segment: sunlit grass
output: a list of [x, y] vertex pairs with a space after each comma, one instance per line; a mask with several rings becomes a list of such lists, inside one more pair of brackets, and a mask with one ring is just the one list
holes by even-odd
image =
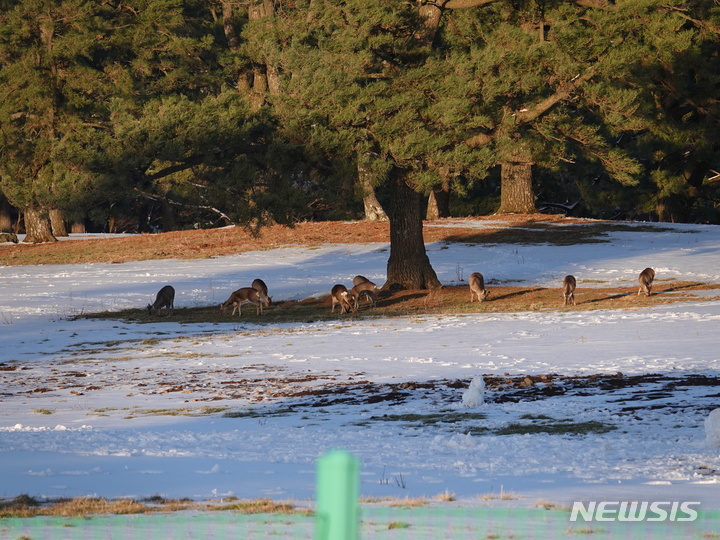
[[124, 499], [111, 500], [103, 498], [83, 497], [42, 501], [27, 495], [22, 495], [8, 500], [0, 500], [0, 518], [27, 518], [39, 516], [74, 517], [109, 514], [116, 515], [139, 514], [162, 512], [175, 512], [188, 510], [207, 511], [229, 511], [247, 514], [267, 513], [300, 514], [310, 514], [309, 510], [296, 507], [290, 503], [278, 502], [265, 498], [242, 500], [236, 499], [219, 501], [197, 502], [187, 499], [167, 499], [157, 496], [140, 500]]

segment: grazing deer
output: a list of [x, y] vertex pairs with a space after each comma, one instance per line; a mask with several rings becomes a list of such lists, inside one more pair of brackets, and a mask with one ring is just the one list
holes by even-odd
[[175, 289], [171, 285], [166, 285], [160, 289], [156, 296], [155, 303], [146, 305], [150, 316], [157, 314], [161, 308], [165, 307], [168, 315], [171, 314], [174, 306]]
[[257, 307], [257, 315], [262, 315], [263, 313], [262, 304], [267, 302], [261, 297], [261, 293], [251, 287], [246, 287], [234, 291], [230, 296], [220, 307], [221, 314], [224, 314], [227, 308], [231, 305], [233, 306], [232, 317], [237, 309], [239, 317], [242, 315], [241, 310], [241, 305], [244, 303], [254, 303]]
[[360, 275], [358, 275], [353, 278], [353, 286], [356, 286], [362, 283], [369, 282], [370, 280], [366, 278], [367, 277]]
[[567, 275], [563, 281], [563, 290], [564, 304], [565, 306], [572, 305], [576, 305], [574, 296], [574, 292], [576, 288], [576, 278], [571, 275]]
[[335, 305], [339, 304], [341, 308], [340, 314], [353, 311], [353, 306], [355, 302], [355, 297], [343, 284], [336, 284], [331, 291], [331, 299], [332, 305], [331, 312], [334, 312]]
[[[362, 276], [356, 276], [353, 281], [354, 285], [352, 289], [348, 293], [354, 297], [354, 304], [356, 312], [359, 308], [359, 302], [362, 296], [366, 296], [370, 301], [373, 307], [375, 307], [377, 302], [375, 293], [378, 291], [376, 284], [368, 280]], [[361, 278], [365, 281], [360, 281]]]
[[480, 303], [489, 296], [490, 292], [489, 290], [485, 288], [483, 274], [476, 272], [471, 274], [468, 280], [469, 285], [471, 294], [471, 301], [472, 303], [476, 295]]
[[651, 268], [648, 267], [640, 273], [638, 281], [640, 286], [638, 292], [638, 296], [644, 292], [646, 296], [650, 296], [653, 282], [655, 275], [655, 271]]
[[375, 308], [377, 305], [377, 298], [375, 294], [372, 290], [362, 290], [355, 296], [355, 300], [354, 305], [356, 311], [358, 310], [360, 305], [360, 301], [362, 297], [366, 297], [370, 302], [369, 306]]
[[259, 295], [266, 303], [268, 307], [272, 304], [272, 297], [268, 297], [268, 287], [262, 279], [258, 278], [252, 281], [251, 287], [260, 293]]

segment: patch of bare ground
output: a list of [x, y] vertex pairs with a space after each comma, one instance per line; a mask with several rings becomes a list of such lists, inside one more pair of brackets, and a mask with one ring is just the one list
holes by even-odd
[[[308, 323], [322, 321], [349, 321], [364, 318], [434, 315], [460, 315], [478, 313], [502, 313], [536, 311], [581, 311], [603, 309], [634, 309], [680, 302], [720, 300], [720, 284], [667, 280], [655, 280], [652, 296], [637, 296], [637, 287], [603, 288], [584, 286], [581, 282], [575, 292], [576, 306], [564, 306], [560, 282], [557, 288], [487, 285], [491, 296], [484, 302], [471, 302], [468, 285], [449, 286], [429, 291], [425, 290], [383, 291], [379, 293], [376, 308], [362, 303], [358, 311], [341, 315], [337, 311], [331, 312], [330, 296], [294, 301], [280, 301], [265, 309], [263, 315], [256, 315], [255, 309], [245, 309], [241, 317], [221, 313], [218, 306], [210, 306], [194, 308], [176, 308], [168, 319], [180, 323], [196, 323], [251, 322], [257, 324], [272, 324], [294, 322]], [[133, 322], [157, 322], [158, 318], [149, 316], [143, 308], [122, 311], [84, 314], [80, 317], [108, 319], [121, 319]]]
[[[346, 244], [359, 243], [389, 243], [389, 224], [385, 222], [357, 221], [338, 222], [306, 222], [290, 227], [276, 225], [262, 228], [257, 235], [242, 226], [217, 229], [179, 231], [156, 234], [144, 234], [112, 238], [72, 240], [34, 245], [28, 244], [12, 244], [0, 245], [0, 265], [15, 265], [100, 263], [117, 263], [154, 259], [199, 259], [295, 245], [304, 246], [315, 246], [328, 243]], [[592, 242], [602, 242], [609, 231], [628, 230], [664, 231], [663, 227], [652, 225], [636, 225], [619, 222], [579, 220], [544, 214], [533, 214], [450, 219], [425, 222], [424, 237], [426, 242], [501, 243], [535, 244], [542, 243], [565, 245]], [[480, 220], [488, 225], [480, 229], [473, 225]]]
[[275, 513], [287, 514], [294, 513], [308, 514], [308, 509], [298, 508], [291, 504], [263, 498], [244, 500], [233, 498], [218, 501], [196, 502], [186, 499], [168, 499], [157, 497], [139, 500], [125, 499], [108, 499], [93, 497], [82, 497], [62, 499], [41, 500], [25, 495], [9, 499], [0, 499], [0, 518], [18, 517], [27, 518], [39, 516], [78, 517], [107, 514], [120, 515], [184, 511], [229, 511], [246, 514]]
[[[720, 378], [694, 374], [679, 376], [660, 374], [626, 375], [622, 373], [581, 375], [572, 376], [551, 373], [538, 375], [483, 375], [487, 392], [485, 397], [488, 402], [505, 403], [536, 401], [564, 395], [589, 396], [600, 393], [610, 399], [614, 396], [624, 396], [633, 404], [621, 409], [621, 413], [631, 414], [643, 408], [687, 408], [688, 404], [673, 398], [676, 392], [689, 388], [698, 387], [707, 388], [706, 403], [699, 398], [693, 406], [708, 411], [713, 410]], [[300, 401], [294, 402], [293, 407], [331, 407], [339, 405], [368, 405], [378, 403], [400, 404], [430, 395], [438, 402], [450, 405], [457, 402], [458, 391], [469, 388], [470, 379], [441, 379], [421, 382], [408, 381], [392, 384], [363, 381], [352, 384], [335, 385], [331, 384], [300, 394], [293, 393], [284, 397]], [[452, 415], [443, 412], [443, 422], [451, 421]], [[232, 417], [238, 415], [230, 411], [224, 416]]]
[[[561, 288], [527, 287], [488, 283], [492, 293], [488, 302], [470, 304], [467, 286], [452, 286], [433, 291], [413, 290], [381, 293], [375, 309], [363, 308], [356, 313], [340, 316], [331, 313], [329, 296], [318, 299], [278, 302], [258, 317], [252, 309], [245, 309], [241, 319], [220, 313], [217, 306], [175, 309], [172, 319], [180, 323], [250, 321], [259, 323], [304, 322], [365, 317], [402, 316], [428, 314], [453, 314], [556, 310], [627, 309], [681, 301], [716, 299], [716, 295], [697, 296], [694, 292], [705, 290], [719, 290], [720, 286], [700, 283], [656, 280], [652, 297], [638, 297], [636, 288], [601, 288], [579, 283], [576, 293], [577, 305], [571, 308], [563, 307]], [[173, 258], [180, 259], [205, 258], [287, 246], [314, 246], [331, 243], [383, 243], [389, 240], [389, 223], [353, 221], [349, 222], [309, 222], [297, 224], [294, 228], [275, 226], [263, 228], [257, 237], [242, 227], [186, 231], [108, 239], [59, 242], [34, 246], [0, 246], [0, 261], [4, 264], [62, 264], [100, 262], [126, 262], [135, 260]], [[613, 231], [664, 231], [663, 226], [570, 219], [552, 215], [534, 214], [439, 220], [424, 223], [425, 242], [547, 244], [566, 245], [605, 241], [606, 234]], [[85, 315], [103, 318], [119, 318], [140, 322], [151, 321], [144, 309]], [[486, 226], [478, 228], [477, 221], [485, 222]]]

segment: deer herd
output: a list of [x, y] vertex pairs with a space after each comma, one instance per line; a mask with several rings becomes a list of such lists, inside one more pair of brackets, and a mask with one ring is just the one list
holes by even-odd
[[[345, 285], [339, 284], [334, 285], [331, 290], [331, 312], [334, 313], [335, 307], [340, 305], [340, 314], [357, 311], [360, 307], [360, 302], [364, 297], [370, 307], [376, 307], [378, 289], [377, 285], [365, 277], [359, 275], [354, 277], [352, 289], [348, 289]], [[241, 305], [247, 303], [255, 304], [257, 315], [263, 315], [263, 303], [267, 308], [271, 305], [272, 299], [268, 294], [268, 287], [262, 279], [255, 279], [249, 287], [244, 287], [234, 291], [226, 301], [220, 305], [220, 313], [225, 314], [228, 308], [232, 305], [232, 317], [236, 312], [241, 316]], [[165, 308], [167, 314], [172, 314], [175, 294], [175, 289], [169, 284], [160, 289], [153, 304], [148, 304], [147, 308], [150, 315], [159, 314], [161, 308]], [[490, 297], [490, 291], [486, 287], [482, 273], [475, 272], [470, 275], [468, 282], [470, 293], [470, 302], [476, 301], [481, 302]], [[577, 283], [576, 278], [572, 275], [568, 275], [563, 279], [562, 288], [563, 301], [565, 306], [576, 305], [574, 295]], [[655, 275], [655, 271], [651, 268], [645, 268], [640, 274], [638, 280], [639, 285], [638, 296], [644, 294], [650, 296]]]

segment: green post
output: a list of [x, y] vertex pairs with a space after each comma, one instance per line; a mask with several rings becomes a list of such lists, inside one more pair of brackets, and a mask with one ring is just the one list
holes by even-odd
[[322, 457], [317, 461], [316, 505], [315, 540], [358, 540], [359, 461], [347, 451], [341, 450], [333, 450]]

